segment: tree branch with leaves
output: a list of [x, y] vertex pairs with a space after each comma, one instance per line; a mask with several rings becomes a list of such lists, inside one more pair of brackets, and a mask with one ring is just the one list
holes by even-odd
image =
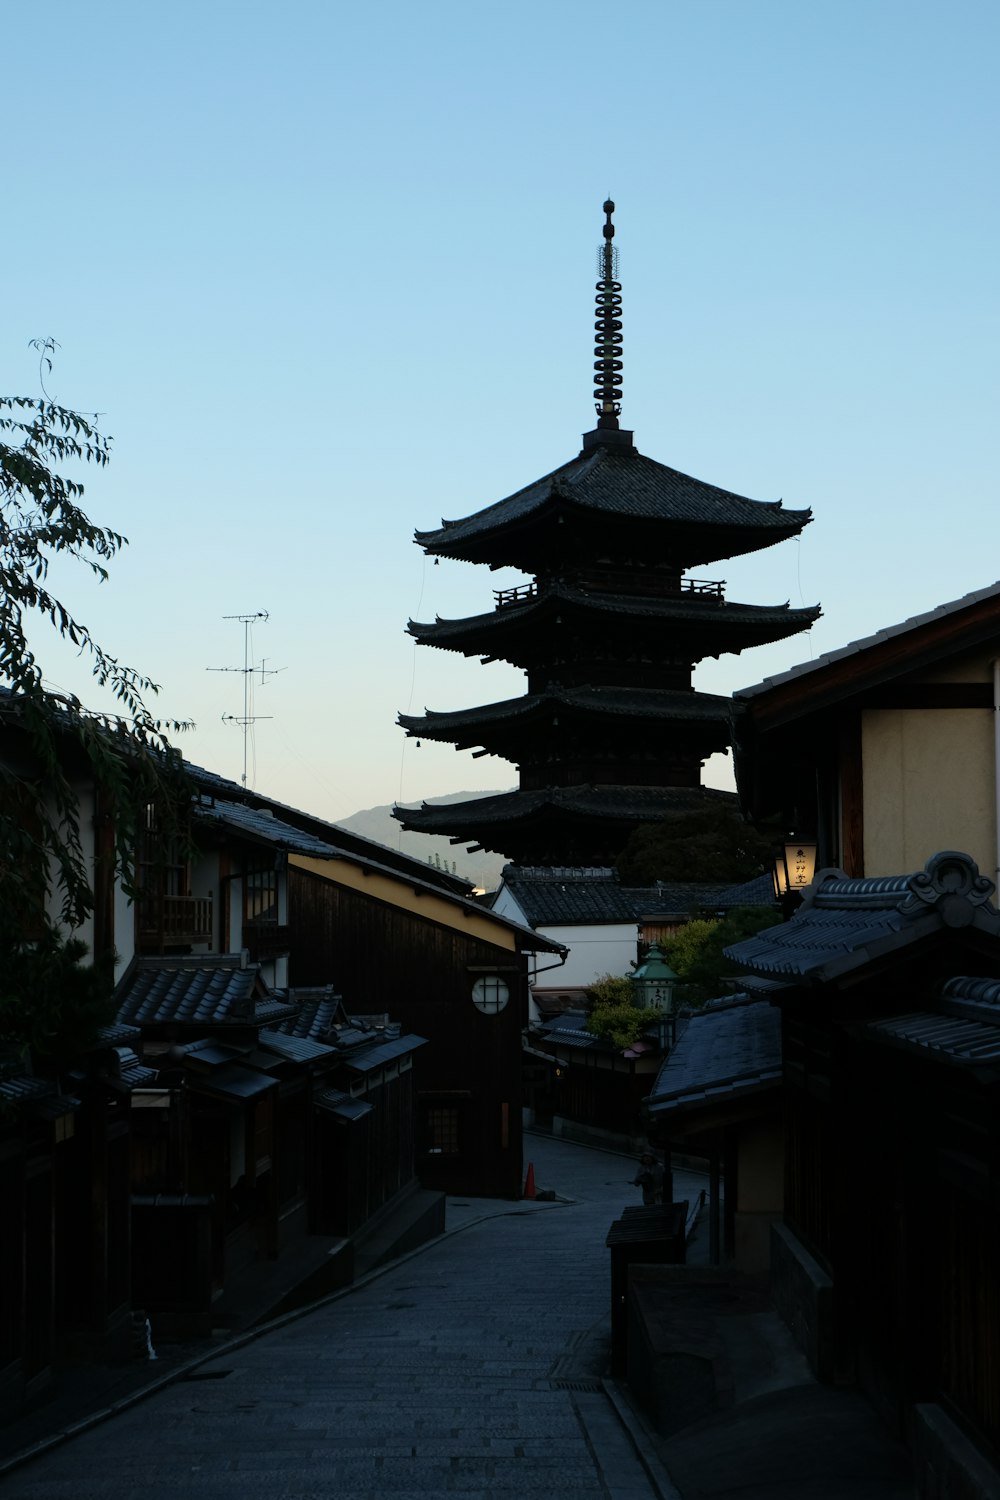
[[[57, 558], [78, 561], [101, 584], [109, 579], [108, 565], [128, 543], [121, 533], [92, 521], [83, 508], [84, 484], [69, 471], [88, 465], [99, 470], [108, 464], [111, 444], [93, 420], [52, 400], [45, 388], [45, 372], [51, 370], [54, 340], [34, 341], [40, 357], [40, 397], [0, 396], [0, 853], [0, 957], [8, 973], [21, 972], [17, 996], [0, 974], [0, 1042], [22, 1035], [34, 954], [44, 972], [60, 972], [52, 956], [93, 911], [94, 889], [81, 831], [80, 776], [99, 786], [102, 802], [115, 827], [116, 870], [130, 894], [134, 894], [134, 854], [142, 808], [154, 800], [166, 825], [183, 830], [191, 798], [182, 759], [168, 737], [186, 726], [153, 715], [146, 700], [158, 693], [158, 684], [107, 651], [49, 588], [50, 567]], [[37, 642], [47, 634], [69, 642], [89, 661], [96, 685], [118, 701], [115, 709], [89, 709], [77, 695], [48, 687]]]

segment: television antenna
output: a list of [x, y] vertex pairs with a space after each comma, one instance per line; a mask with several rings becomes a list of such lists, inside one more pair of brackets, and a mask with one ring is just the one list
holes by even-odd
[[242, 667], [207, 667], [209, 671], [241, 674], [243, 678], [243, 715], [222, 714], [222, 723], [241, 725], [243, 732], [243, 759], [242, 784], [245, 789], [247, 784], [248, 752], [250, 733], [254, 724], [260, 719], [269, 719], [274, 716], [255, 714], [253, 710], [253, 688], [255, 674], [259, 673], [261, 686], [270, 677], [286, 669], [265, 669], [266, 657], [257, 669], [252, 660], [252, 629], [255, 623], [265, 623], [269, 617], [267, 610], [223, 616], [225, 620], [235, 620], [242, 623], [244, 632], [244, 654]]

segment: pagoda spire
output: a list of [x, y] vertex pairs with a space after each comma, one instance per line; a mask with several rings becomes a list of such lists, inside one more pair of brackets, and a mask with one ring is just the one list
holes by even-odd
[[598, 429], [618, 430], [621, 409], [622, 361], [621, 283], [617, 280], [618, 252], [613, 243], [615, 228], [611, 218], [616, 205], [609, 197], [602, 206], [606, 219], [603, 229], [603, 244], [598, 250], [598, 269], [600, 277], [596, 285], [595, 356], [595, 391]]

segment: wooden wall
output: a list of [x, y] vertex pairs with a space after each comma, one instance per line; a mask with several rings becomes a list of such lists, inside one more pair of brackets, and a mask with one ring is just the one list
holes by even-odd
[[[430, 1043], [414, 1055], [417, 1119], [417, 1169], [423, 1185], [448, 1192], [517, 1197], [521, 1189], [521, 1034], [527, 1011], [523, 960], [513, 952], [295, 868], [289, 870], [290, 985], [335, 984], [351, 1014], [384, 1013]], [[483, 971], [503, 974], [512, 995], [506, 1009], [497, 1015], [482, 1015], [470, 1000], [473, 981]], [[433, 1150], [427, 1135], [427, 1111], [432, 1108], [457, 1111], [457, 1150]]]

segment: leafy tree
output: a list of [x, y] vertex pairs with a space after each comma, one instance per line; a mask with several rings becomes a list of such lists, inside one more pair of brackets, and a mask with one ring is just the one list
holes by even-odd
[[585, 1028], [594, 1035], [607, 1038], [616, 1048], [624, 1050], [639, 1039], [650, 1019], [648, 1014], [631, 1003], [596, 1005], [588, 1017]]
[[[116, 868], [132, 894], [132, 863], [143, 807], [155, 801], [161, 826], [182, 829], [191, 800], [180, 756], [167, 737], [183, 725], [154, 718], [144, 700], [158, 691], [156, 684], [106, 651], [48, 587], [50, 567], [56, 558], [76, 560], [101, 583], [108, 578], [107, 565], [128, 542], [120, 533], [92, 522], [81, 506], [85, 487], [65, 469], [87, 464], [99, 469], [109, 462], [110, 442], [91, 420], [50, 400], [43, 382], [55, 343], [39, 340], [41, 397], [0, 397], [0, 726], [4, 730], [0, 760], [0, 1040], [40, 1046], [52, 1034], [60, 993], [78, 1018], [94, 1009], [81, 1001], [80, 944], [65, 939], [93, 910], [94, 897], [83, 843], [77, 786], [83, 774], [100, 786], [103, 812], [115, 827]], [[29, 626], [39, 625], [72, 644], [90, 663], [97, 685], [117, 699], [118, 709], [90, 711], [77, 696], [49, 689]], [[27, 1021], [30, 1010], [40, 1016], [49, 1001], [52, 1012], [45, 1022]]]
[[586, 990], [586, 998], [590, 1007], [634, 1004], [634, 992], [631, 976], [606, 973], [594, 980]]
[[659, 881], [733, 883], [753, 878], [770, 865], [775, 840], [748, 823], [734, 807], [711, 803], [700, 809], [662, 824], [643, 824], [634, 830], [617, 863], [620, 878], [625, 885], [647, 885]]
[[677, 997], [697, 1005], [723, 994], [727, 988], [725, 981], [738, 975], [741, 971], [739, 966], [724, 956], [724, 949], [739, 942], [776, 923], [780, 919], [771, 907], [737, 907], [720, 921], [691, 921], [663, 945], [667, 960], [677, 973], [683, 987]]
[[76, 938], [62, 939], [50, 931], [32, 944], [23, 943], [6, 954], [0, 982], [0, 1050], [11, 1047], [20, 1052], [30, 1051], [41, 1066], [56, 1065], [75, 1059], [92, 1044], [99, 1029], [113, 1021], [115, 1009], [112, 993], [113, 967], [109, 959], [87, 964], [87, 946]]
[[624, 1049], [638, 1040], [650, 1019], [647, 1013], [636, 1006], [631, 978], [627, 975], [618, 976], [608, 973], [598, 977], [586, 990], [590, 1010], [585, 1028], [595, 1036], [608, 1038], [616, 1048]]

